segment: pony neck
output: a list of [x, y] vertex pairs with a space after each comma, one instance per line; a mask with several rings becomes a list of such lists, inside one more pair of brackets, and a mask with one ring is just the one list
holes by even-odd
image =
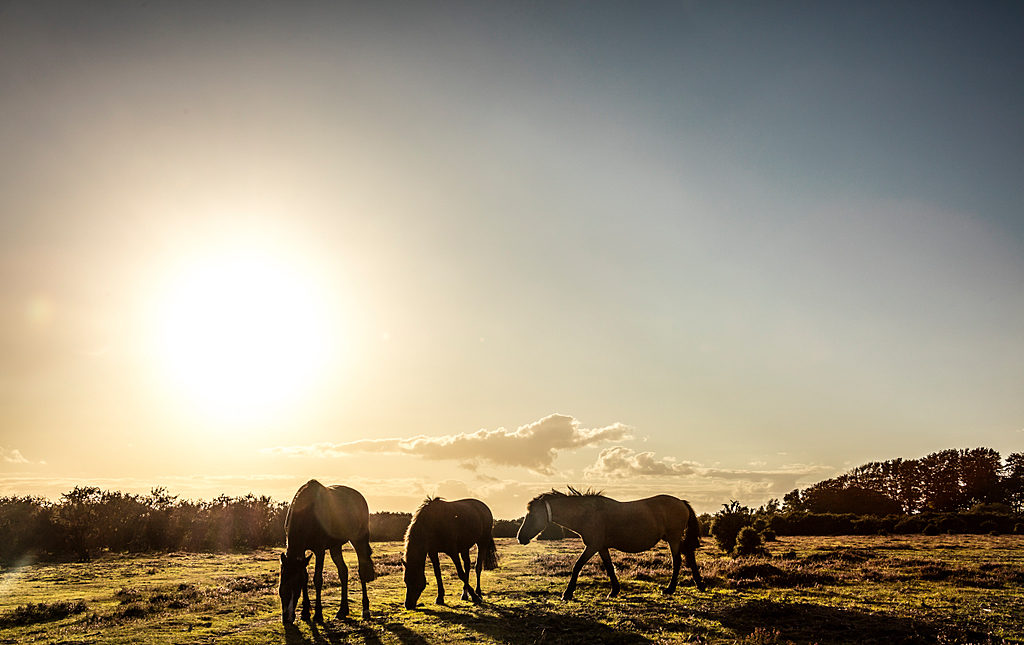
[[406, 542], [404, 555], [406, 563], [419, 563], [425, 561], [427, 555], [426, 540], [424, 535], [410, 535]]
[[305, 558], [306, 554], [306, 548], [301, 548], [291, 541], [289, 541], [286, 546], [286, 558], [291, 559]]
[[[585, 511], [576, 504], [571, 504], [565, 503], [569, 498], [558, 497], [544, 498], [545, 506], [545, 511], [547, 515], [549, 523], [554, 523], [567, 528], [572, 529], [579, 524], [580, 514]], [[550, 503], [555, 501], [555, 505]]]

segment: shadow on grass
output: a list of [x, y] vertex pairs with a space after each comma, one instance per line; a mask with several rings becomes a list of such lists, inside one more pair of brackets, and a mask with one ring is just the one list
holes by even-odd
[[285, 641], [286, 645], [318, 645], [347, 643], [355, 636], [363, 642], [373, 645], [381, 645], [382, 641], [370, 623], [349, 618], [344, 620], [334, 620], [323, 624], [307, 623], [310, 631], [309, 637], [303, 633], [302, 629], [295, 625], [288, 625], [284, 627]]
[[745, 636], [766, 630], [774, 632], [779, 642], [810, 643], [936, 643], [942, 637], [957, 642], [985, 642], [987, 636], [982, 633], [901, 616], [801, 603], [782, 603], [760, 600], [718, 610], [692, 612], [692, 616], [721, 623], [725, 627]]
[[440, 620], [479, 632], [483, 635], [501, 642], [513, 644], [554, 643], [609, 643], [617, 645], [631, 645], [651, 643], [652, 641], [638, 633], [615, 629], [605, 624], [590, 619], [548, 611], [537, 607], [502, 607], [484, 604], [484, 612], [469, 614], [438, 608], [423, 608], [423, 613], [434, 616]]

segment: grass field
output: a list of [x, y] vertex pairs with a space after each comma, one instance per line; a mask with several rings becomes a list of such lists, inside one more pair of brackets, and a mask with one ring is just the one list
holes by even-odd
[[[462, 602], [451, 563], [445, 563], [447, 606], [435, 606], [432, 575], [417, 611], [405, 610], [399, 542], [374, 544], [378, 580], [370, 585], [372, 617], [360, 618], [358, 583], [351, 577], [351, 619], [314, 626], [302, 622], [289, 629], [282, 627], [277, 589], [277, 550], [240, 554], [175, 554], [126, 557], [107, 556], [89, 563], [30, 564], [2, 570], [0, 585], [0, 643], [342, 643], [437, 643], [696, 642], [788, 643], [1024, 642], [1024, 536], [922, 536], [789, 538], [769, 544], [771, 556], [736, 560], [720, 556], [708, 539], [697, 556], [710, 588], [698, 593], [687, 575], [673, 598], [660, 593], [668, 578], [667, 548], [634, 556], [612, 552], [623, 587], [618, 599], [606, 599], [609, 585], [596, 556], [583, 572], [575, 601], [564, 603], [558, 599], [581, 544], [575, 540], [536, 542], [524, 547], [509, 539], [498, 540], [500, 568], [483, 574], [484, 605]], [[334, 616], [340, 599], [336, 573], [329, 562], [325, 598], [325, 616]], [[355, 553], [346, 548], [350, 569], [355, 572]]]

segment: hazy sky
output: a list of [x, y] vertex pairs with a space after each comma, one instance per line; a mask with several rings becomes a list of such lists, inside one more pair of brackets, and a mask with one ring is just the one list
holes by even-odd
[[957, 447], [991, 446], [1005, 455], [1024, 449], [1024, 14], [1021, 3], [363, 3], [42, 3], [0, 4], [0, 493], [57, 495], [80, 483], [142, 493], [159, 484], [190, 498], [255, 491], [286, 499], [310, 476], [359, 487], [374, 510], [412, 510], [426, 493], [481, 497], [499, 517], [518, 517], [530, 497], [551, 486], [595, 486], [620, 499], [668, 491], [709, 512], [732, 499], [756, 505], [860, 463]]

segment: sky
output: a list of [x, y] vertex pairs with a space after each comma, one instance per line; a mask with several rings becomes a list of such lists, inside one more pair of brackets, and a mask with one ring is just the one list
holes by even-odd
[[552, 487], [594, 487], [622, 500], [669, 492], [710, 513], [733, 498], [753, 507], [866, 462], [983, 445], [1007, 454], [1024, 450], [1024, 8], [1018, 3], [473, 3], [89, 3], [44, 1], [0, 3], [0, 495], [59, 495], [80, 484], [143, 494], [158, 485], [191, 500], [252, 492], [287, 501], [308, 478], [357, 487], [374, 511], [412, 511], [427, 494], [483, 499], [498, 517], [520, 517], [529, 498]]

